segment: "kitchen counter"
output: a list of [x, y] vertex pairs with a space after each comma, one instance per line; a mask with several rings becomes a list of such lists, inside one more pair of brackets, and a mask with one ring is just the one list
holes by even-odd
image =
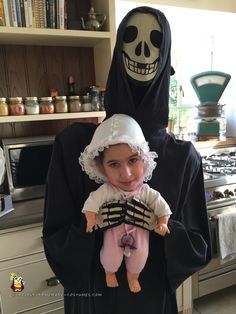
[[42, 223], [43, 217], [44, 199], [42, 198], [40, 199], [39, 199], [24, 201], [13, 203], [14, 210], [5, 215], [0, 218], [0, 230], [4, 229], [13, 228], [21, 226], [34, 224], [37, 223]]
[[216, 140], [215, 140], [200, 141], [192, 142], [194, 146], [198, 149], [207, 148], [216, 148], [224, 146], [236, 146], [236, 137], [229, 137], [225, 139], [227, 140], [222, 141]]

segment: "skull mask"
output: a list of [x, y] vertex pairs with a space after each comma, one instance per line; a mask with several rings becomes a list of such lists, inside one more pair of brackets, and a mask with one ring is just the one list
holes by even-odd
[[124, 32], [123, 43], [123, 61], [125, 69], [127, 74], [138, 83], [144, 85], [151, 81], [156, 75], [160, 58], [160, 54], [159, 49], [161, 45], [162, 39], [162, 31], [160, 26], [157, 20], [154, 15], [145, 13], [140, 13], [138, 12], [131, 16], [128, 21]]

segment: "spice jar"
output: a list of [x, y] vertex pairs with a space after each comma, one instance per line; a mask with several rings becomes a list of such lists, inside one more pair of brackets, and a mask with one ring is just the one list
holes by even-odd
[[7, 116], [8, 114], [8, 106], [6, 102], [6, 98], [5, 97], [1, 97], [0, 100], [0, 116]]
[[54, 113], [54, 105], [52, 101], [52, 97], [41, 97], [40, 100], [40, 113], [43, 114], [50, 114]]
[[69, 96], [69, 112], [78, 112], [82, 111], [82, 105], [80, 100], [80, 96]]
[[37, 97], [26, 97], [25, 100], [25, 110], [26, 114], [30, 114], [28, 115], [35, 114], [39, 114], [39, 105]]
[[56, 96], [55, 99], [55, 112], [58, 113], [63, 113], [68, 112], [68, 107], [66, 99], [66, 96]]
[[22, 101], [22, 97], [10, 97], [9, 100], [9, 109], [10, 115], [24, 115], [25, 111], [24, 105]]
[[92, 109], [90, 97], [89, 95], [84, 95], [83, 98], [82, 110], [83, 109], [82, 111], [90, 112]]

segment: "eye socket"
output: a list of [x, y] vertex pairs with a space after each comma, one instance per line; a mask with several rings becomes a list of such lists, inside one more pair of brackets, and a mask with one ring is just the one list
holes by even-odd
[[126, 43], [129, 43], [135, 40], [137, 36], [138, 32], [137, 28], [136, 27], [131, 25], [132, 26], [129, 26], [125, 29], [123, 37], [123, 41]]
[[160, 48], [161, 46], [163, 35], [163, 33], [157, 30], [153, 30], [152, 32], [151, 30], [150, 36], [150, 40], [154, 47], [155, 46], [156, 48]]

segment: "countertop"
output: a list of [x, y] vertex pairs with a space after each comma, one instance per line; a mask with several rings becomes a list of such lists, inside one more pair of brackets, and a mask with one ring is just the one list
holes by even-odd
[[226, 146], [236, 146], [236, 137], [229, 137], [224, 140], [225, 141], [214, 140], [200, 141], [192, 142], [194, 146], [198, 149], [205, 148], [216, 148]]
[[42, 223], [43, 219], [44, 198], [40, 198], [42, 199], [38, 199], [18, 202], [13, 203], [14, 210], [1, 217], [0, 218], [0, 230], [18, 227], [20, 226], [29, 225], [37, 223]]

